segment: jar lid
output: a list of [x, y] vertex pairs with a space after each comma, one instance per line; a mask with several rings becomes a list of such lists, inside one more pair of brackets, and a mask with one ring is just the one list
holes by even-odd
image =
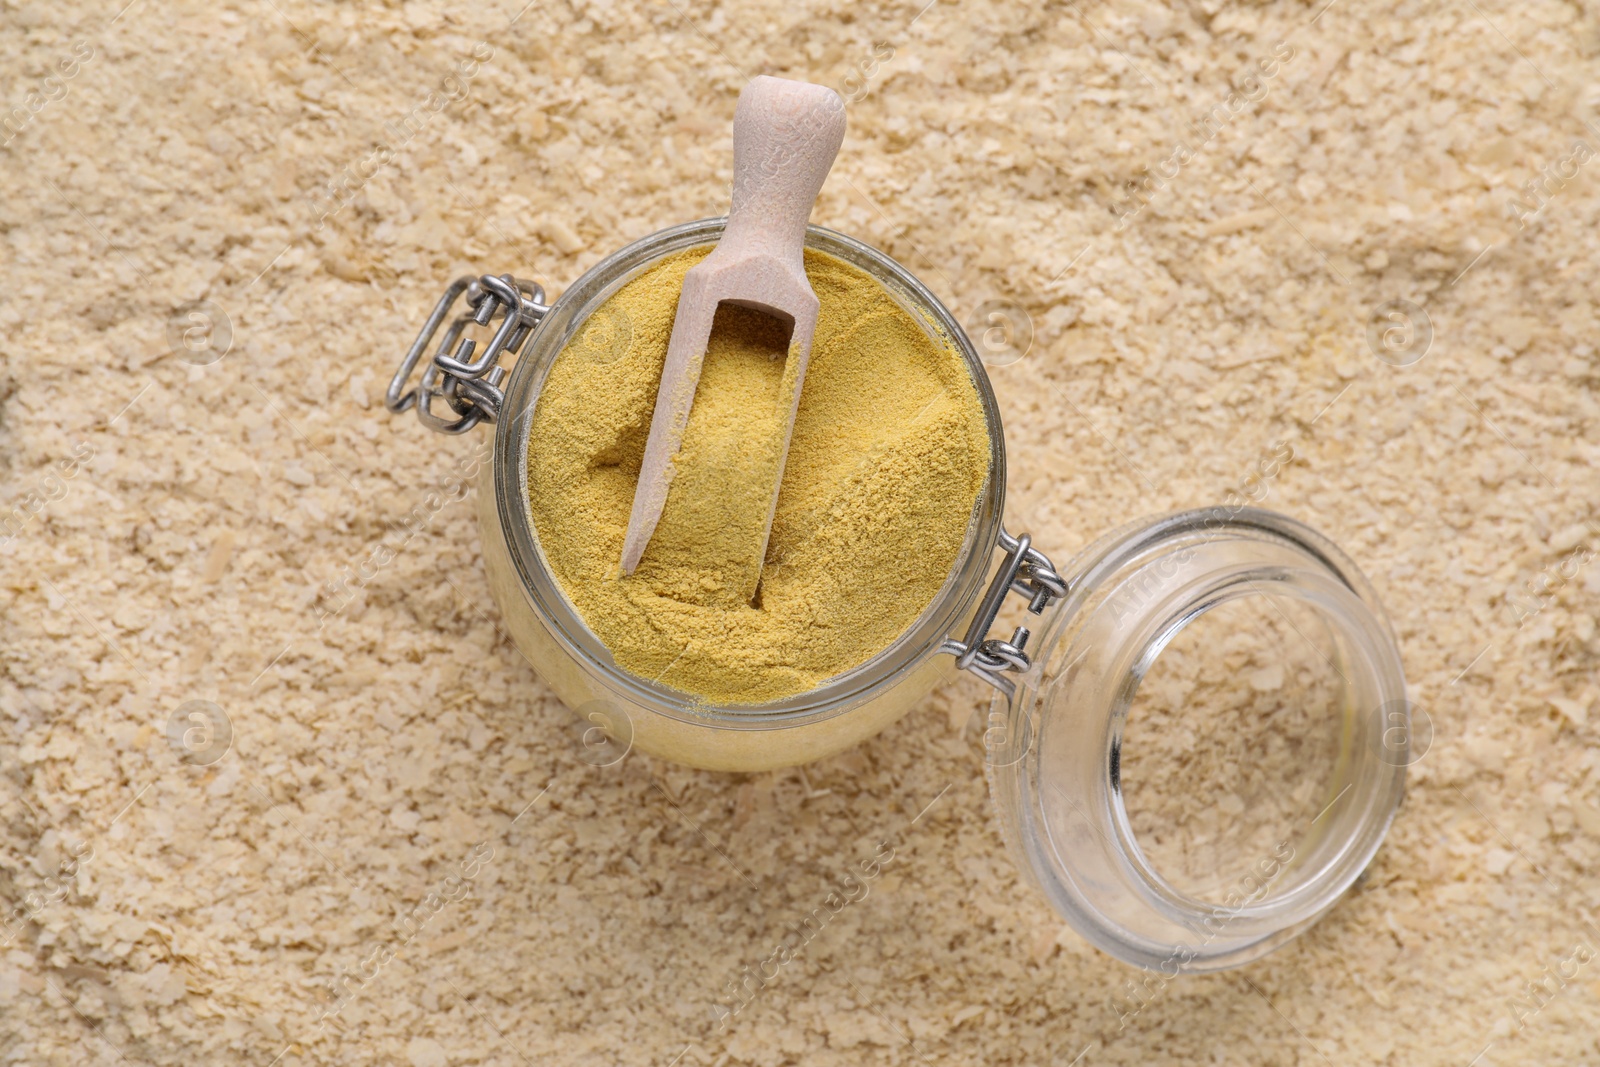
[[1171, 974], [1222, 969], [1257, 958], [1305, 930], [1332, 906], [1372, 859], [1400, 801], [1410, 752], [1404, 678], [1396, 644], [1374, 593], [1356, 567], [1329, 541], [1294, 519], [1255, 509], [1213, 508], [1175, 514], [1125, 527], [1102, 538], [1066, 567], [1067, 595], [1047, 608], [1031, 663], [1010, 694], [996, 695], [986, 734], [986, 771], [1003, 831], [1022, 868], [1078, 933], [1114, 957]]

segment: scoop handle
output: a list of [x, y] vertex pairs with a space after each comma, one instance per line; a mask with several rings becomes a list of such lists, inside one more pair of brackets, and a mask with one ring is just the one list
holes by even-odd
[[758, 75], [741, 92], [733, 119], [734, 177], [729, 222], [718, 246], [732, 252], [770, 255], [798, 267], [802, 266], [805, 230], [813, 205], [840, 147], [845, 129], [845, 107], [837, 93], [821, 85]]

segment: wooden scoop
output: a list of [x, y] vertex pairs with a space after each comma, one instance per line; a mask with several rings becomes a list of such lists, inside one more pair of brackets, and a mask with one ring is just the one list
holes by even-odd
[[698, 384], [717, 306], [724, 301], [769, 314], [792, 325], [787, 356], [797, 369], [783, 427], [776, 480], [771, 486], [757, 559], [764, 555], [820, 304], [807, 279], [803, 257], [805, 230], [812, 207], [842, 142], [845, 126], [844, 103], [834, 91], [814, 84], [760, 76], [750, 81], [740, 94], [734, 118], [734, 179], [729, 220], [716, 248], [685, 274], [622, 552], [622, 570], [629, 575], [635, 570], [660, 521]]

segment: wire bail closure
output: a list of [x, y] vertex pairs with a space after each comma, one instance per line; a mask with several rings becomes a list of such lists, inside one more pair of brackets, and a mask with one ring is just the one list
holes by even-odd
[[[415, 405], [422, 424], [445, 434], [460, 434], [481, 422], [494, 423], [504, 396], [500, 386], [508, 372], [497, 363], [506, 353], [515, 356], [549, 309], [542, 286], [506, 275], [462, 276], [448, 286], [401, 362], [384, 395], [387, 410], [398, 415]], [[456, 302], [465, 293], [467, 308], [453, 319], [415, 390], [404, 391], [410, 376]], [[483, 355], [473, 360], [477, 340], [462, 336], [469, 323], [488, 328], [499, 315], [501, 321]], [[433, 413], [433, 400], [442, 397], [459, 418], [452, 419]]]
[[1039, 615], [1054, 600], [1066, 596], [1069, 587], [1045, 555], [1032, 547], [1030, 535], [1011, 536], [1002, 525], [997, 546], [1007, 553], [962, 640], [946, 639], [940, 650], [956, 656], [958, 669], [969, 670], [1009, 697], [1015, 693], [1015, 682], [1006, 673], [1026, 671], [1032, 664], [1025, 647], [1031, 633], [1026, 627], [1018, 626], [1009, 640], [985, 637], [1000, 611], [1008, 591], [1018, 593], [1029, 600], [1028, 611]]

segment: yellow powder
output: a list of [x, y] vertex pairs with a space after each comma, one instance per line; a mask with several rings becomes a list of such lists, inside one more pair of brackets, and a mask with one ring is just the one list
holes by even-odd
[[530, 424], [529, 485], [534, 528], [546, 561], [570, 603], [625, 670], [717, 704], [756, 704], [799, 694], [870, 659], [906, 630], [931, 601], [952, 568], [989, 468], [990, 442], [976, 387], [956, 350], [935, 340], [868, 273], [833, 257], [807, 250], [805, 268], [822, 305], [755, 602], [748, 547], [765, 518], [791, 361], [783, 358], [787, 329], [763, 314], [732, 306], [720, 307], [663, 516], [635, 574], [620, 574], [621, 550], [683, 276], [710, 249], [700, 248], [665, 258], [615, 292], [590, 318], [553, 363]]

